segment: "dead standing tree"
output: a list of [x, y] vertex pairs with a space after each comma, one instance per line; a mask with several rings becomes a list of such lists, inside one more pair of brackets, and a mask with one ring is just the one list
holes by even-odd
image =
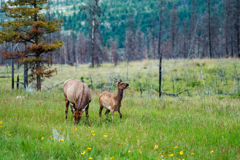
[[131, 61], [133, 60], [134, 50], [134, 37], [133, 32], [134, 31], [130, 30], [126, 32], [125, 48], [125, 57], [127, 61]]
[[142, 60], [144, 57], [143, 53], [144, 51], [144, 45], [143, 40], [144, 40], [143, 36], [144, 37], [142, 32], [141, 32], [139, 28], [136, 32], [135, 41], [135, 46], [136, 46], [135, 48], [136, 52], [135, 50], [136, 56], [136, 60]]
[[208, 15], [208, 40], [209, 50], [209, 54], [210, 58], [213, 58], [212, 49], [212, 43], [211, 28], [211, 7], [210, 9], [211, 5], [210, 6], [211, 1], [210, 3], [211, 0], [209, 0], [207, 1]]
[[116, 46], [113, 41], [112, 39], [111, 41], [111, 47], [112, 61], [113, 61], [115, 66], [117, 66], [117, 64], [119, 60], [119, 55], [117, 51], [116, 50]]
[[99, 0], [88, 0], [88, 4], [80, 9], [80, 11], [88, 11], [86, 12], [89, 18], [87, 19], [89, 23], [89, 42], [90, 40], [89, 47], [89, 54], [91, 55], [92, 63], [92, 67], [94, 67], [94, 62], [95, 58], [94, 51], [94, 44], [96, 41], [96, 30], [99, 26], [100, 22], [99, 18], [100, 18], [102, 11], [101, 13], [101, 8], [99, 6]]
[[162, 60], [161, 45], [161, 40], [162, 24], [162, 7], [163, 9], [162, 3], [163, 5], [162, 1], [163, 0], [161, 0], [160, 4], [159, 19], [159, 33], [158, 46], [159, 62], [159, 97], [161, 97], [161, 88], [162, 72]]
[[134, 38], [135, 40], [134, 35], [134, 28], [135, 24], [134, 20], [132, 16], [129, 16], [129, 18], [127, 26], [128, 26], [126, 33], [125, 46], [125, 59], [128, 61], [133, 61], [135, 57], [134, 58], [135, 53], [134, 51], [135, 45]]
[[237, 41], [236, 45], [237, 51], [237, 57], [240, 58], [240, 24], [239, 26], [240, 20], [240, 15], [239, 11], [240, 7], [240, 3], [239, 0], [236, 0], [236, 4], [234, 5], [236, 5], [236, 9], [235, 10], [236, 14], [234, 15], [236, 15], [235, 28], [235, 29], [237, 33]]
[[229, 34], [228, 36], [229, 32], [228, 34], [229, 30], [228, 31], [229, 26], [229, 0], [225, 0], [225, 51], [226, 53], [225, 54], [227, 59], [229, 57], [228, 42], [229, 42], [228, 40]]
[[172, 48], [171, 52], [173, 60], [175, 58], [176, 46], [175, 46], [177, 38], [178, 33], [177, 29], [178, 31], [177, 23], [178, 19], [177, 12], [175, 6], [173, 6], [173, 8], [171, 12], [172, 13], [171, 20], [171, 27], [170, 25], [171, 31], [170, 30], [171, 34], [171, 50]]

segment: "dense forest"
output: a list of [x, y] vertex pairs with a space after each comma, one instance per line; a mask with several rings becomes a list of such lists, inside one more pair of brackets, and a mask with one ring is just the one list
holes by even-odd
[[[95, 31], [95, 35], [94, 60], [96, 64], [100, 64], [104, 62], [114, 62], [116, 65], [118, 61], [129, 61], [147, 59], [156, 59], [160, 56], [158, 54], [159, 28], [161, 23], [161, 51], [164, 58], [201, 58], [240, 57], [240, 33], [239, 16], [240, 18], [239, 0], [227, 0], [223, 1], [213, 0], [163, 0], [161, 4], [159, 0], [113, 0], [109, 1], [105, 0], [99, 0], [98, 4], [101, 10], [101, 14], [98, 18], [99, 24]], [[49, 37], [50, 41], [61, 38], [65, 44], [60, 51], [53, 52], [53, 63], [63, 63], [67, 64], [82, 63], [87, 63], [91, 62], [91, 57], [88, 45], [90, 42], [89, 37], [89, 13], [80, 9], [88, 5], [90, 0], [51, 0], [49, 6], [49, 10], [45, 12], [51, 20], [58, 19], [63, 19], [61, 32], [52, 33]], [[7, 19], [1, 11], [0, 19], [3, 23]], [[9, 44], [3, 44], [0, 49], [5, 50], [9, 49]], [[0, 54], [0, 64], [7, 63]], [[160, 10], [162, 13], [160, 17]]]

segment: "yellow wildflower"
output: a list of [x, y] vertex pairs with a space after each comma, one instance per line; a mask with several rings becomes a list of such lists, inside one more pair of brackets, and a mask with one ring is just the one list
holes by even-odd
[[179, 147], [177, 146], [175, 147], [173, 148], [176, 149]]
[[55, 140], [55, 138], [52, 138], [52, 140]]
[[191, 155], [194, 155], [194, 153], [191, 153]]
[[41, 139], [43, 142], [44, 138], [44, 137], [42, 137]]
[[0, 124], [4, 123], [2, 122], [4, 121], [0, 121]]
[[155, 145], [155, 149], [158, 149], [158, 145]]
[[77, 131], [77, 128], [75, 126], [74, 130]]
[[11, 134], [8, 134], [8, 136], [11, 136]]
[[85, 151], [81, 152], [82, 155], [86, 154], [85, 153]]
[[95, 136], [95, 133], [92, 133], [93, 136]]
[[92, 160], [92, 157], [89, 157], [90, 160]]
[[63, 142], [64, 140], [65, 139], [60, 139], [59, 142]]
[[114, 156], [112, 156], [111, 159], [114, 159]]
[[94, 133], [94, 130], [92, 130], [91, 133]]
[[0, 126], [1, 129], [3, 127], [1, 126]]
[[91, 148], [89, 147], [86, 149], [91, 150]]
[[168, 156], [173, 156], [175, 154], [171, 154]]
[[107, 133], [105, 133], [104, 137], [107, 137]]
[[91, 127], [87, 127], [90, 129], [91, 129]]
[[138, 143], [141, 143], [139, 142], [141, 141], [137, 140]]
[[183, 151], [182, 152], [181, 150], [180, 155], [183, 155]]
[[213, 153], [215, 151], [213, 150], [210, 152]]
[[141, 149], [140, 151], [139, 149], [139, 153], [142, 153]]
[[128, 153], [132, 152], [130, 151], [129, 149]]

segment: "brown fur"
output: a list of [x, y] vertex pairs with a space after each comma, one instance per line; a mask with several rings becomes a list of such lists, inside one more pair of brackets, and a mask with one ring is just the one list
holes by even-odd
[[106, 116], [111, 110], [111, 114], [112, 118], [115, 111], [118, 111], [119, 113], [120, 118], [122, 118], [122, 115], [120, 111], [121, 103], [121, 102], [123, 98], [123, 90], [129, 87], [129, 84], [125, 83], [123, 83], [121, 79], [119, 83], [116, 79], [114, 79], [118, 86], [118, 89], [117, 94], [112, 94], [108, 92], [106, 92], [102, 93], [99, 97], [100, 108], [99, 113], [99, 117], [101, 117], [102, 109], [105, 108], [107, 109], [105, 113]]
[[77, 124], [81, 118], [84, 111], [85, 109], [86, 113], [86, 117], [88, 118], [88, 114], [89, 104], [91, 101], [91, 95], [90, 90], [86, 84], [75, 79], [71, 79], [67, 81], [66, 81], [63, 88], [65, 100], [66, 108], [65, 115], [66, 113], [66, 119], [67, 119], [69, 103], [73, 104], [72, 105], [72, 106], [70, 105], [72, 113], [74, 117], [74, 124]]

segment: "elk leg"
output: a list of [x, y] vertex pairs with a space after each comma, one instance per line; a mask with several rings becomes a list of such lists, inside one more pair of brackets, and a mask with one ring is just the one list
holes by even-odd
[[111, 110], [111, 114], [112, 120], [113, 122], [113, 118], [114, 110]]
[[104, 106], [100, 105], [99, 116], [100, 118], [101, 116], [101, 115], [103, 107]]
[[120, 107], [118, 110], [120, 118], [122, 118], [122, 115], [120, 111]]
[[65, 112], [66, 118], [67, 119], [68, 112], [69, 102], [66, 96], [65, 97], [66, 110]]
[[105, 113], [105, 116], [107, 116], [110, 111], [110, 110], [107, 109]]
[[75, 104], [72, 104], [72, 107], [70, 104], [72, 114], [73, 114], [73, 110], [75, 110]]
[[88, 115], [89, 103], [85, 110], [86, 115], [86, 119], [87, 118], [90, 116]]

